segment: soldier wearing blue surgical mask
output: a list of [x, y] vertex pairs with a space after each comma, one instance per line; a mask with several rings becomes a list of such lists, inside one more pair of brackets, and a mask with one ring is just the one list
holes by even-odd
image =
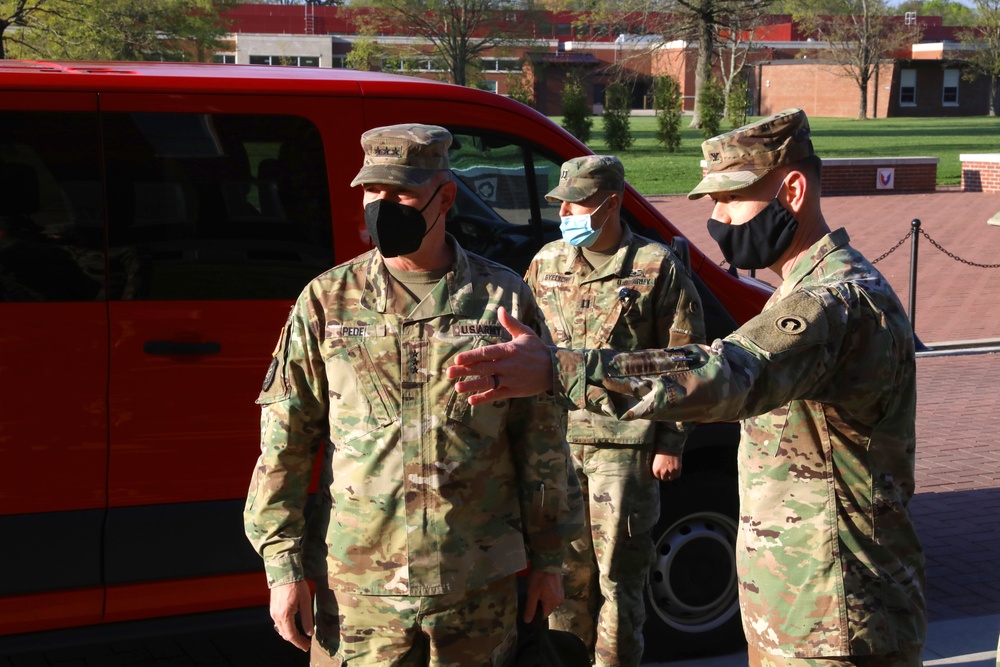
[[[553, 344], [570, 348], [603, 348], [623, 351], [704, 341], [701, 303], [691, 279], [668, 248], [634, 234], [621, 221], [625, 179], [621, 162], [613, 156], [583, 156], [563, 163], [558, 185], [545, 196], [551, 202], [560, 202], [562, 240], [545, 245], [534, 258], [524, 279], [533, 290], [543, 316], [543, 332]], [[682, 452], [687, 426], [680, 423], [620, 422], [614, 418], [578, 411], [569, 413], [567, 437], [587, 507], [585, 534], [569, 548], [563, 582], [566, 600], [550, 617], [550, 627], [575, 632], [589, 646], [595, 665], [638, 666], [643, 650], [644, 605], [641, 591], [654, 553], [650, 531], [659, 516], [658, 480], [670, 481], [680, 477]]]

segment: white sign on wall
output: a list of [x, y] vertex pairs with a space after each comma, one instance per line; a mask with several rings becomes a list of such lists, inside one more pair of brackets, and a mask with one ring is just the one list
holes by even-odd
[[877, 168], [876, 189], [880, 190], [889, 189], [894, 189], [894, 168]]

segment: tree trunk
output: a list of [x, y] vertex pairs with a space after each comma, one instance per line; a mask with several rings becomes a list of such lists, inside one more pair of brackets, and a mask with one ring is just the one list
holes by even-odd
[[860, 98], [858, 119], [863, 120], [867, 119], [868, 87], [870, 76], [863, 71], [862, 70], [859, 80], [859, 88]]
[[996, 117], [997, 105], [997, 82], [998, 78], [995, 74], [990, 76], [989, 95], [989, 102], [988, 117]]
[[699, 46], [695, 77], [695, 93], [694, 114], [689, 128], [701, 128], [699, 102], [702, 90], [706, 81], [711, 77], [712, 55], [714, 48], [714, 26], [703, 17], [700, 24]]

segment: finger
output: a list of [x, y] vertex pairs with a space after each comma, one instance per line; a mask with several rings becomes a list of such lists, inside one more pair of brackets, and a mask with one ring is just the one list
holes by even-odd
[[532, 329], [510, 315], [502, 305], [498, 311], [499, 321], [515, 339], [521, 335], [530, 335], [534, 333]]
[[311, 595], [305, 594], [300, 598], [299, 613], [303, 630], [307, 636], [312, 637], [314, 630], [314, 622]]
[[491, 376], [480, 377], [482, 376], [473, 379], [460, 381], [454, 384], [457, 393], [484, 393], [496, 391], [493, 387], [494, 384]]
[[[504, 344], [498, 343], [499, 344], [490, 345], [460, 352], [453, 360], [451, 368], [466, 366], [466, 367], [478, 364], [485, 364], [474, 367], [474, 372], [463, 374], [466, 375], [474, 374], [477, 375], [490, 374], [493, 369], [487, 364], [483, 362], [490, 362], [502, 358], [504, 350], [503, 348]], [[448, 377], [455, 377], [452, 374]]]
[[465, 360], [463, 355], [475, 353], [488, 348], [478, 348], [457, 355], [452, 365], [447, 368], [447, 378], [483, 377], [490, 381], [484, 385], [484, 388], [492, 388], [492, 382], [489, 377], [494, 373], [493, 357], [481, 362], [459, 363], [459, 357], [464, 362]]

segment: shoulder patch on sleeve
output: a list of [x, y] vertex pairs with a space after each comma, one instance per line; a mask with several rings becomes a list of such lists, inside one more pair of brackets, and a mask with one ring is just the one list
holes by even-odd
[[776, 304], [745, 324], [736, 333], [751, 342], [770, 355], [775, 355], [787, 350], [824, 343], [829, 338], [829, 324], [821, 301], [814, 296], [804, 292], [796, 292]]

